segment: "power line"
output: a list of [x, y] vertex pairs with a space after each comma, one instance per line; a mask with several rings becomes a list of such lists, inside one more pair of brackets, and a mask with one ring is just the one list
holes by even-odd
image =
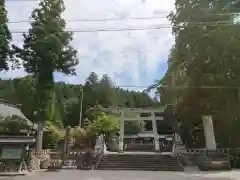
[[[114, 18], [98, 19], [76, 19], [64, 20], [67, 22], [102, 22], [115, 21], [119, 21], [136, 20], [148, 20], [159, 19], [166, 18], [166, 16], [155, 16], [151, 17], [135, 17], [119, 18]], [[34, 20], [30, 21], [32, 20], [21, 20], [19, 21], [9, 21], [8, 24], [12, 24], [29, 23], [34, 22]], [[203, 22], [206, 23], [217, 23], [215, 22], [222, 23], [230, 23], [233, 21], [212, 21], [208, 22]]]
[[[164, 88], [179, 89], [239, 89], [240, 91], [240, 86], [214, 86], [204, 85], [194, 86], [188, 85], [184, 86], [170, 85], [160, 85], [152, 89], [160, 88]], [[151, 86], [150, 84], [149, 86], [143, 85], [136, 86], [130, 85], [121, 85], [117, 86], [117, 85], [114, 87], [127, 88], [147, 88]]]
[[[114, 21], [137, 20], [143, 20], [156, 19], [167, 18], [167, 16], [152, 16], [148, 17], [133, 17], [115, 18], [97, 19], [82, 19], [64, 20], [67, 22], [101, 22]], [[213, 15], [220, 16], [239, 15], [240, 13], [216, 13], [206, 12], [205, 15]], [[33, 21], [30, 20], [23, 20], [19, 21], [11, 21], [7, 23], [9, 24], [25, 23], [29, 23]], [[41, 1], [39, 0], [5, 0], [9, 2], [14, 1]], [[165, 11], [167, 12], [162, 11], [161, 13], [163, 14], [167, 14], [172, 13], [169, 11]]]
[[[188, 85], [160, 85], [155, 87], [152, 89], [160, 88], [164, 88], [168, 89], [166, 88], [173, 89], [233, 89], [231, 90], [235, 89], [240, 90], [240, 86], [228, 86], [216, 85], [212, 86], [208, 85], [194, 85], [196, 86]], [[117, 88], [139, 88], [143, 89], [148, 88], [152, 85], [115, 85], [112, 87]], [[148, 90], [145, 91], [148, 92]]]
[[43, 0], [5, 0], [5, 2], [38, 2]]
[[240, 91], [240, 86], [213, 86], [205, 85], [199, 86], [201, 85], [197, 86], [184, 86], [168, 85], [163, 85], [158, 87], [159, 88], [166, 88], [181, 89], [239, 89]]
[[240, 13], [233, 12], [231, 13], [205, 13], [208, 14], [219, 16], [224, 16], [235, 15], [239, 15]]
[[[77, 33], [80, 32], [88, 33], [89, 32], [116, 32], [127, 31], [131, 31], [148, 30], [152, 30], [156, 29], [154, 30], [165, 28], [171, 28], [171, 26], [165, 26], [157, 27], [159, 26], [155, 26], [151, 27], [137, 27], [129, 28], [113, 29], [108, 28], [110, 29], [66, 29], [66, 31], [71, 32]], [[27, 30], [10, 30], [12, 34], [19, 34], [26, 33], [29, 31]]]
[[[86, 33], [91, 32], [106, 32], [113, 31], [111, 32], [128, 31], [132, 31], [149, 30], [155, 30], [167, 28], [180, 28], [197, 27], [204, 27], [208, 26], [212, 27], [221, 26], [239, 26], [240, 24], [225, 23], [221, 24], [216, 22], [217, 23], [212, 24], [208, 23], [190, 24], [192, 25], [179, 26], [181, 25], [172, 26], [169, 24], [160, 24], [152, 26], [140, 26], [136, 27], [120, 28], [113, 28], [95, 29], [74, 29], [68, 28], [70, 29], [65, 29], [66, 31], [71, 32], [77, 33], [80, 32]], [[18, 34], [27, 33], [28, 31], [28, 29], [24, 30], [24, 29], [21, 30], [13, 29], [9, 31], [14, 34]]]
[[[98, 19], [76, 19], [64, 20], [67, 22], [100, 22], [115, 21], [119, 21], [136, 20], [142, 20], [159, 19], [166, 18], [166, 16], [154, 16], [150, 17], [135, 17], [119, 18], [114, 18]], [[23, 20], [19, 21], [10, 21], [7, 23], [11, 24], [26, 23], [34, 22], [35, 21], [27, 20]]]
[[[160, 88], [164, 88], [168, 89], [166, 88], [173, 89], [233, 89], [231, 90], [235, 89], [240, 90], [240, 86], [223, 86], [217, 85], [213, 86], [207, 85], [198, 85], [194, 86], [190, 85], [179, 85], [181, 86], [175, 85], [160, 85], [158, 86], [153, 88], [153, 89]], [[152, 85], [115, 85], [112, 87], [117, 88], [139, 88], [143, 89], [148, 88]], [[148, 92], [147, 89], [146, 92]]]

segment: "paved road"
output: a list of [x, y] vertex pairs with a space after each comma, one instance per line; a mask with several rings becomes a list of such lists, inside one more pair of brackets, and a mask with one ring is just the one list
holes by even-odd
[[211, 172], [206, 173], [200, 172], [162, 172], [128, 171], [81, 171], [77, 170], [73, 171], [65, 170], [66, 171], [54, 172], [45, 172], [33, 173], [26, 176], [18, 177], [4, 177], [0, 178], [0, 180], [236, 180], [240, 180], [240, 171], [223, 172], [209, 173]]

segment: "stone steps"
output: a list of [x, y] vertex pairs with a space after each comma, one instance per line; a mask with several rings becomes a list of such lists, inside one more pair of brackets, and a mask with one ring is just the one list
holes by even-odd
[[170, 155], [162, 155], [158, 154], [154, 155], [150, 154], [106, 154], [105, 156], [104, 154], [98, 165], [96, 169], [101, 170], [135, 170], [156, 171], [182, 171], [183, 169], [176, 157], [174, 157]]
[[153, 167], [145, 168], [139, 167], [135, 168], [131, 167], [126, 167], [122, 168], [122, 167], [115, 168], [109, 167], [111, 168], [104, 168], [100, 167], [102, 168], [98, 168], [98, 170], [117, 170], [122, 171], [122, 170], [137, 171], [183, 171], [178, 169], [179, 168], [168, 168], [164, 167], [158, 168], [160, 167], [155, 168]]
[[128, 144], [125, 149], [125, 151], [132, 152], [137, 152], [135, 151], [144, 152], [153, 152], [155, 151], [155, 147], [154, 144]]

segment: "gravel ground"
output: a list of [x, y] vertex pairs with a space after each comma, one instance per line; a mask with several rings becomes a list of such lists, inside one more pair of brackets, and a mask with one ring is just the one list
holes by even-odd
[[39, 172], [28, 174], [27, 176], [11, 177], [1, 177], [0, 180], [204, 180], [240, 180], [240, 171], [217, 172], [160, 172], [138, 171], [84, 171], [76, 170], [72, 171], [68, 170], [62, 170], [58, 172]]

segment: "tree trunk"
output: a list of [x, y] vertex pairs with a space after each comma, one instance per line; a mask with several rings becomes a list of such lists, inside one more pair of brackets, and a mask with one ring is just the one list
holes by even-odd
[[36, 142], [36, 148], [37, 152], [40, 152], [42, 150], [43, 138], [44, 126], [44, 122], [42, 121], [38, 121], [38, 128]]

